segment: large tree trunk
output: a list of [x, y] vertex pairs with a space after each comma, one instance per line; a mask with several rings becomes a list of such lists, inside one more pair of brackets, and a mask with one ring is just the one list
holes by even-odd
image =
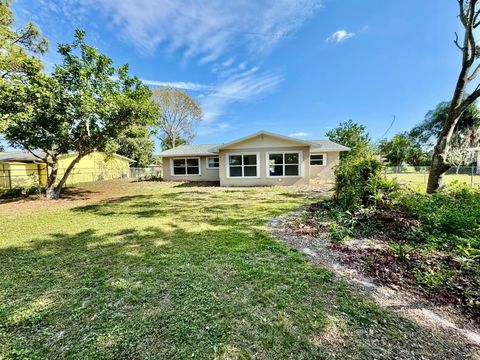
[[61, 193], [62, 189], [66, 182], [74, 167], [86, 154], [79, 154], [69, 165], [66, 170], [64, 174], [56, 186], [55, 183], [57, 178], [58, 170], [58, 161], [56, 160], [52, 166], [52, 173], [55, 174], [52, 183], [49, 176], [49, 182], [46, 194], [46, 197], [51, 200], [55, 200], [60, 198]]
[[[58, 159], [54, 158], [52, 160], [51, 171], [48, 175], [47, 182], [46, 197], [49, 199], [58, 199], [59, 194], [57, 195], [55, 191], [55, 183], [57, 178], [58, 172]], [[48, 170], [48, 165], [47, 168]]]
[[459, 74], [447, 117], [445, 123], [437, 141], [432, 158], [432, 164], [428, 180], [427, 189], [427, 193], [433, 193], [443, 186], [445, 173], [450, 167], [447, 162], [447, 156], [449, 149], [449, 144], [453, 133], [461, 115], [466, 109], [470, 105], [480, 96], [480, 84], [475, 89], [469, 96], [465, 97], [465, 93], [467, 86], [480, 72], [480, 64], [471, 72], [472, 67], [475, 61], [477, 53], [474, 29], [479, 25], [478, 18], [480, 14], [476, 7], [478, 0], [458, 0], [459, 6], [459, 17], [465, 30], [462, 47], [458, 42], [458, 35], [454, 43], [462, 52], [462, 66]]

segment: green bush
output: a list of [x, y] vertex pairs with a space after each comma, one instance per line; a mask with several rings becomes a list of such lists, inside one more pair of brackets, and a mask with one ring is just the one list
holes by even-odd
[[480, 190], [470, 188], [465, 184], [456, 182], [449, 185], [441, 191], [431, 195], [408, 190], [402, 191], [396, 200], [406, 211], [419, 219], [422, 225], [422, 229], [425, 239], [440, 247], [451, 246], [455, 247], [467, 254], [477, 255], [480, 248]]
[[362, 206], [376, 206], [387, 201], [391, 193], [397, 189], [395, 180], [389, 180], [381, 175], [382, 165], [381, 161], [370, 155], [358, 157], [349, 157], [344, 159], [335, 170], [335, 200], [345, 209], [356, 209]]
[[34, 186], [19, 186], [9, 189], [0, 189], [0, 198], [15, 198], [32, 195], [41, 193], [44, 189]]

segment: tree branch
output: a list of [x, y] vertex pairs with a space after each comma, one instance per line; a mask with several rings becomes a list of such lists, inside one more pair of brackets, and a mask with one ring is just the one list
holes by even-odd
[[480, 71], [480, 65], [479, 63], [473, 72], [467, 79], [468, 83], [469, 82], [475, 79], [478, 74]]
[[455, 32], [455, 38], [454, 43], [458, 49], [462, 51], [462, 52], [464, 51], [464, 47], [460, 46], [458, 42], [459, 39], [458, 36], [457, 32]]

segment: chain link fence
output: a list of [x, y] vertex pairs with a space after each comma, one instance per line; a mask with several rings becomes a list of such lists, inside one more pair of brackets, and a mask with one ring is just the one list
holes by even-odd
[[[399, 183], [411, 186], [425, 187], [427, 184], [430, 167], [426, 166], [394, 166], [392, 167], [385, 167], [383, 171], [388, 178], [395, 178]], [[456, 181], [465, 183], [472, 187], [480, 187], [480, 167], [472, 166], [464, 166], [460, 167], [453, 167], [448, 170], [445, 175], [445, 180], [446, 184]]]
[[[161, 169], [158, 167], [148, 167], [146, 168], [130, 168], [125, 171], [110, 171], [106, 170], [100, 171], [97, 169], [74, 169], [70, 174], [65, 185], [67, 188], [75, 185], [95, 182], [126, 178], [130, 178], [135, 179], [151, 177], [161, 177]], [[33, 189], [40, 189], [46, 185], [47, 172], [45, 168], [32, 168], [30, 169], [14, 169], [4, 170], [0, 169], [0, 189], [5, 190], [11, 190], [16, 188]], [[61, 179], [66, 169], [59, 169], [58, 174], [58, 179]]]

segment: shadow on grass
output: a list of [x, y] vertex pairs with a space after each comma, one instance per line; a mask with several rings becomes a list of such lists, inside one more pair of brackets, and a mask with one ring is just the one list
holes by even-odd
[[[0, 357], [49, 358], [108, 358], [117, 359], [166, 358], [170, 359], [201, 358], [292, 358], [328, 358], [333, 352], [340, 358], [395, 358], [406, 348], [413, 353], [412, 358], [433, 358], [430, 353], [444, 359], [452, 358], [462, 352], [467, 357], [469, 349], [462, 349], [450, 339], [433, 338], [428, 332], [379, 308], [368, 299], [353, 295], [345, 284], [333, 279], [330, 273], [307, 262], [301, 254], [274, 241], [263, 231], [256, 228], [270, 215], [278, 214], [279, 208], [263, 208], [252, 211], [252, 201], [224, 198], [220, 204], [205, 204], [198, 194], [175, 192], [175, 196], [153, 195], [127, 196], [69, 210], [92, 215], [78, 219], [85, 222], [85, 230], [74, 233], [55, 231], [43, 235], [24, 245], [0, 249], [0, 340]], [[155, 213], [157, 207], [169, 214], [170, 223], [136, 226], [131, 223], [122, 227], [122, 216], [161, 217], [162, 213]], [[91, 224], [97, 215], [119, 217], [115, 229], [93, 228]], [[219, 214], [213, 212], [218, 206]]]
[[221, 186], [219, 181], [190, 181], [188, 182], [182, 182], [175, 185], [173, 186], [176, 188], [182, 188], [201, 187], [217, 187]]

